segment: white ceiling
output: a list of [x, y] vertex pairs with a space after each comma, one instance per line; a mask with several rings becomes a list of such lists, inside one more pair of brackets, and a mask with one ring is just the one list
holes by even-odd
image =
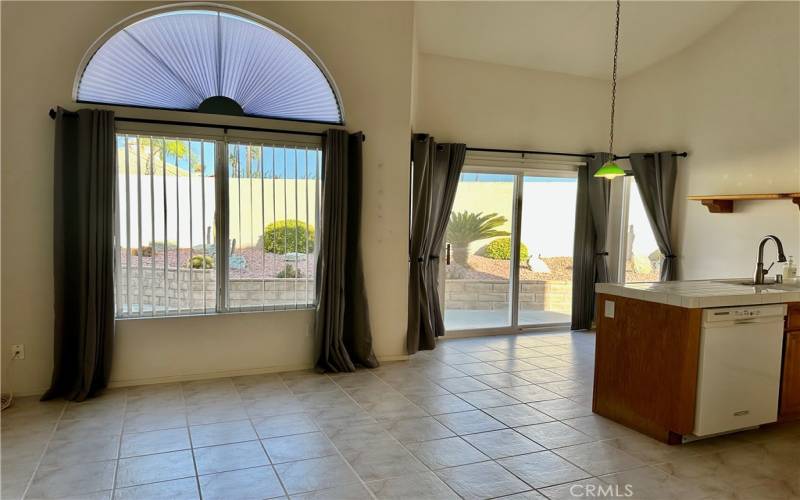
[[[530, 1], [526, 2], [416, 2], [416, 17], [419, 51], [427, 53], [610, 80], [615, 6], [613, 2]], [[627, 76], [647, 67], [687, 47], [724, 20], [739, 6], [740, 2], [692, 1], [622, 1], [619, 70], [620, 76]]]

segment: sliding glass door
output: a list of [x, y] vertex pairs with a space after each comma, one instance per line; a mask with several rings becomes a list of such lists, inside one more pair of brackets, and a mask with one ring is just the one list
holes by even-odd
[[532, 169], [465, 169], [461, 176], [446, 235], [446, 260], [440, 280], [446, 331], [483, 330], [513, 330], [538, 326], [568, 323], [570, 319], [572, 266], [576, 191], [576, 179], [573, 170], [539, 171]]
[[523, 175], [521, 222], [520, 226], [521, 256], [519, 271], [519, 325], [526, 326], [547, 324], [568, 323], [571, 317], [572, 264], [577, 186], [577, 180], [575, 176], [557, 177], [551, 175]]
[[445, 310], [445, 325], [448, 330], [482, 329], [511, 326], [511, 281], [512, 271], [509, 259], [504, 253], [510, 251], [514, 208], [515, 176], [489, 173], [462, 173], [446, 233], [447, 255], [444, 284]]

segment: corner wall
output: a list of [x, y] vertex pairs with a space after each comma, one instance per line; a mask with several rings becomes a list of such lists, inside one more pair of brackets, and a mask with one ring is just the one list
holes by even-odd
[[[687, 195], [800, 192], [800, 6], [797, 2], [755, 2], [742, 6], [716, 28], [687, 49], [622, 81], [618, 88], [618, 124], [619, 151], [643, 152], [668, 150], [689, 151], [689, 158], [678, 160], [678, 180], [675, 198], [673, 234], [676, 239], [680, 278], [691, 279], [751, 276], [755, 264], [757, 244], [763, 234], [774, 233], [782, 239], [787, 255], [800, 255], [800, 210], [789, 201], [736, 202], [733, 214], [712, 214], [697, 201], [687, 201]], [[775, 248], [768, 248], [767, 264], [775, 259]]]
[[[53, 324], [52, 257], [53, 124], [46, 111], [58, 105], [73, 109], [80, 107], [70, 101], [73, 81], [81, 56], [104, 31], [126, 16], [157, 5], [138, 2], [2, 2], [2, 322], [2, 360], [12, 344], [26, 344], [26, 360], [4, 364], [3, 389], [20, 394], [40, 394], [49, 384], [52, 367]], [[328, 67], [341, 92], [349, 131], [363, 130], [368, 137], [364, 146], [363, 251], [376, 354], [385, 360], [405, 356], [407, 281], [408, 145], [410, 129], [413, 4], [398, 2], [242, 2], [238, 6], [279, 23], [308, 44]], [[111, 383], [134, 383], [271, 370], [304, 368], [312, 366], [312, 310], [265, 313], [231, 314], [202, 317], [119, 321], [117, 330]], [[203, 119], [202, 115], [148, 110], [119, 110], [119, 115], [180, 120]], [[278, 124], [255, 119], [241, 119], [248, 125], [270, 127]]]

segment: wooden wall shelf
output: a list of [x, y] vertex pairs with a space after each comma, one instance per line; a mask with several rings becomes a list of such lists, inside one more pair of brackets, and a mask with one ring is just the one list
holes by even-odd
[[800, 193], [763, 193], [761, 194], [718, 195], [692, 196], [687, 197], [690, 200], [700, 201], [712, 213], [732, 213], [734, 210], [734, 201], [741, 201], [768, 200], [790, 200], [800, 208]]

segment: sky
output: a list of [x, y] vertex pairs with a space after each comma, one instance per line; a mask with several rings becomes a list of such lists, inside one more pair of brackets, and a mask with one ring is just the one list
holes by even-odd
[[[315, 167], [321, 160], [321, 152], [317, 149], [306, 149], [298, 147], [280, 147], [238, 144], [232, 143], [228, 145], [228, 158], [238, 158], [239, 167], [243, 173], [247, 168], [248, 148], [250, 152], [251, 177], [260, 178], [262, 171], [265, 178], [280, 178], [317, 179], [317, 171]], [[205, 176], [210, 177], [214, 176], [215, 155], [216, 145], [215, 141], [206, 141], [185, 139], [180, 141], [186, 154], [182, 156], [176, 154], [178, 140], [167, 140], [166, 161], [168, 165], [176, 165], [181, 170], [188, 172], [191, 164], [196, 165], [202, 163]], [[128, 145], [131, 150], [129, 162], [135, 165], [136, 136], [128, 136]], [[124, 154], [125, 135], [117, 135], [117, 148]], [[144, 138], [140, 155], [149, 155], [148, 143], [150, 138]], [[161, 160], [157, 158], [153, 163], [160, 165]], [[233, 169], [233, 164], [228, 166]], [[159, 140], [155, 138], [157, 145]]]

